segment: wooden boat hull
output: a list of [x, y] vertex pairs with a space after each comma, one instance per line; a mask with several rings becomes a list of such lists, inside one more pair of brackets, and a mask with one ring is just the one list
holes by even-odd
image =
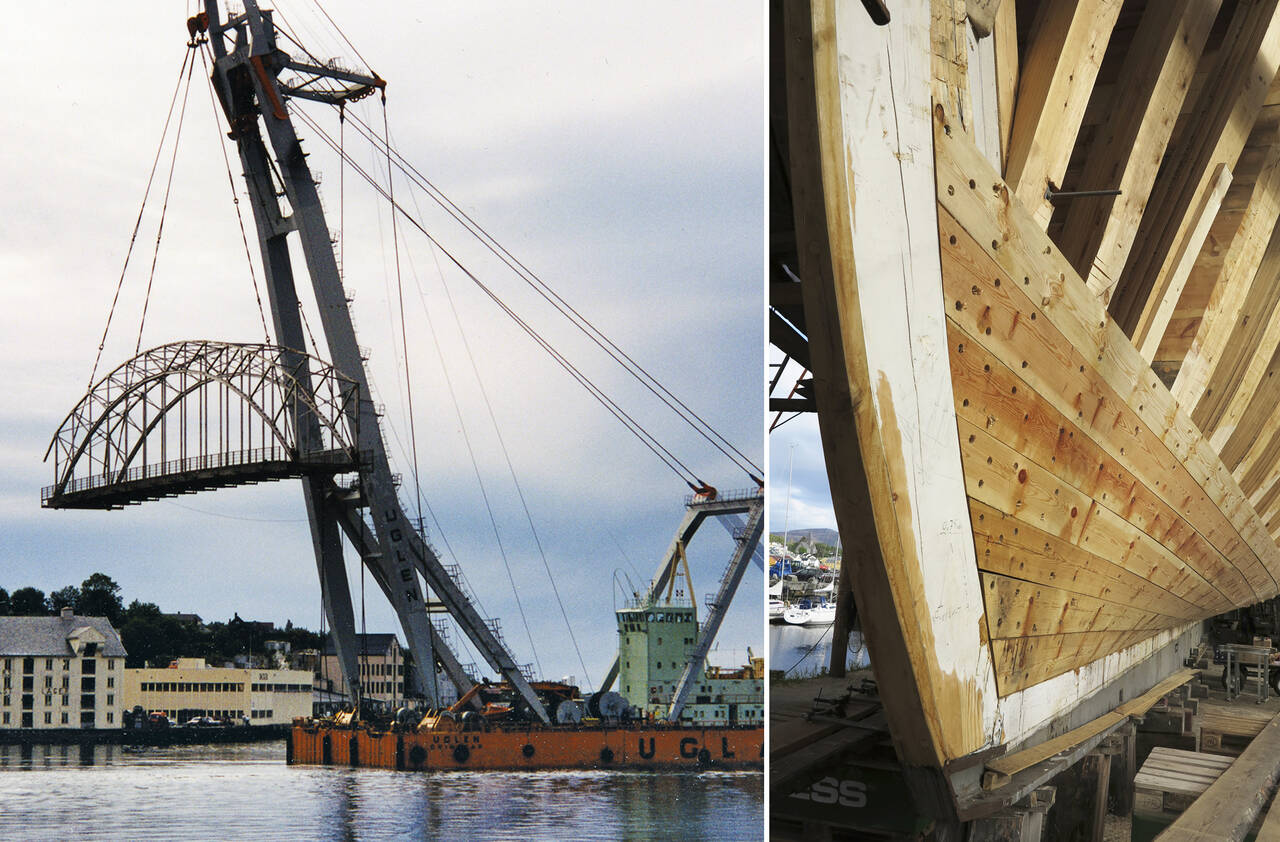
[[[1134, 221], [1123, 236], [1112, 231], [1083, 276], [1058, 244], [1072, 238], [1044, 194], [1059, 185], [1071, 144], [1056, 164], [1042, 159], [1056, 135], [1031, 121], [1082, 110], [1100, 57], [1044, 54], [1063, 66], [1062, 102], [1012, 112], [1028, 126], [1003, 135], [994, 101], [992, 39], [975, 43], [959, 5], [919, 0], [897, 5], [889, 26], [877, 27], [857, 2], [784, 3], [789, 161], [800, 295], [829, 478], [844, 543], [867, 554], [843, 570], [841, 587], [854, 593], [877, 675], [897, 753], [905, 766], [933, 770], [941, 803], [959, 793], [952, 771], [1085, 723], [1155, 685], [1177, 665], [1204, 619], [1270, 598], [1280, 590], [1280, 386], [1266, 385], [1277, 364], [1256, 318], [1277, 302], [1261, 271], [1255, 292], [1225, 292], [1253, 309], [1198, 339], [1172, 392], [1151, 365], [1208, 223], [1192, 230], [1195, 212], [1211, 222], [1229, 174], [1202, 155], [1168, 170], [1169, 185], [1125, 181], [1125, 190], [1176, 205], [1188, 217], [1140, 219], [1143, 202], [1115, 207]], [[1280, 11], [1242, 6], [1233, 13], [1233, 45], [1262, 44], [1280, 27]], [[1091, 25], [1110, 31], [1120, 3], [1102, 3], [1096, 15], [1072, 25], [1071, 43], [1088, 45]], [[1236, 95], [1245, 127], [1262, 106], [1265, 84]], [[1234, 130], [1204, 148], [1238, 156], [1248, 131]], [[1140, 279], [1118, 286], [1124, 248], [1131, 244]], [[1037, 75], [1018, 94], [1020, 103], [1047, 96]], [[1230, 334], [1241, 343], [1218, 347], [1218, 364], [1198, 350]], [[1186, 25], [1202, 46], [1213, 16]], [[1205, 120], [1229, 121], [1206, 93]], [[1122, 255], [1109, 276], [1103, 254]]]
[[415, 771], [587, 769], [632, 769], [747, 770], [763, 768], [763, 728], [608, 728], [501, 730], [485, 732], [384, 732], [314, 725], [295, 725], [288, 736], [289, 763], [370, 767]]

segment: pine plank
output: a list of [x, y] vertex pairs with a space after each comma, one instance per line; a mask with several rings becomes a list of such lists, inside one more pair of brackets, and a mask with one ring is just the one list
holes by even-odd
[[1161, 613], [1187, 620], [1199, 618], [1204, 612], [1200, 607], [1158, 586], [1148, 578], [1024, 523], [976, 500], [971, 500], [971, 513], [980, 569], [1036, 583], [1060, 587], [1069, 592], [1125, 604], [1145, 604]]
[[[1241, 597], [1249, 587], [1232, 563], [1182, 516], [1090, 438], [1087, 432], [1065, 417], [1021, 377], [981, 344], [986, 337], [967, 334], [950, 318], [952, 380], [956, 391], [957, 415], [989, 433], [1070, 484], [1160, 542], [1202, 574], [1221, 582], [1236, 581], [1234, 594]], [[1225, 527], [1226, 545], [1235, 552], [1248, 552], [1230, 526]], [[943, 273], [958, 272], [950, 260], [950, 246], [943, 245]], [[984, 307], [981, 285], [972, 284], [969, 299]]]
[[1206, 617], [1229, 609], [1232, 603], [1212, 581], [1144, 533], [1053, 474], [997, 440], [963, 418], [959, 422], [962, 455], [970, 497], [1078, 547], [1116, 562], [1197, 606]]
[[[1138, 353], [1058, 251], [1019, 204], [1012, 201], [1007, 188], [981, 156], [961, 135], [947, 133], [945, 120], [934, 121], [939, 201], [1001, 270], [1002, 277], [1015, 280], [1045, 319], [1066, 339], [1065, 348], [1053, 351], [1081, 361], [1093, 382], [1102, 383], [1121, 399], [1118, 406], [1107, 406], [1117, 419], [1131, 418], [1138, 423], [1137, 433], [1150, 428], [1212, 504], [1206, 507], [1193, 500], [1171, 500], [1204, 535], [1210, 532], [1199, 524], [1222, 514], [1247, 543], [1259, 564], [1236, 563], [1260, 600], [1278, 592], [1273, 572], [1280, 569], [1280, 550], [1238, 485], [1190, 419], [1177, 406], [1169, 392], [1149, 370]], [[1076, 411], [1080, 420], [1086, 407], [1091, 417], [1099, 409], [1092, 388], [1074, 390], [1086, 404]], [[1109, 434], [1098, 441], [1119, 458], [1117, 437]], [[1058, 365], [1053, 375], [1060, 380], [1084, 373]], [[1051, 394], [1047, 370], [1037, 391]]]
[[993, 639], [1092, 631], [1125, 631], [1137, 629], [1167, 628], [1179, 625], [1182, 620], [1137, 606], [1117, 603], [1072, 593], [1056, 587], [1036, 584], [996, 574], [984, 573], [982, 577], [989, 629]]
[[[944, 289], [949, 298], [948, 319], [972, 339], [965, 346], [980, 357], [985, 378], [994, 355], [1028, 387], [1014, 394], [1015, 382], [1001, 381], [1000, 389], [1009, 388], [1009, 399], [1023, 403], [1003, 410], [989, 402], [966, 408], [964, 395], [957, 395], [957, 412], [986, 428], [1003, 413], [1008, 427], [1023, 417], [1025, 430], [1019, 428], [1015, 446], [1021, 450], [1040, 428], [1052, 429], [1056, 441], [1035, 446], [1036, 457], [1057, 467], [1060, 435], [1073, 444], [1078, 430], [1093, 444], [1085, 451], [1103, 476], [1134, 477], [1152, 493], [1123, 490], [1124, 480], [1109, 490], [1092, 481], [1085, 486], [1115, 505], [1113, 494], [1132, 501], [1124, 510], [1170, 540], [1169, 545], [1181, 553], [1190, 537], [1185, 531], [1166, 533], [1176, 524], [1156, 525], [1155, 499], [1163, 503], [1165, 512], [1176, 511], [1221, 555], [1249, 579], [1250, 590], [1264, 574], [1257, 554], [1186, 466], [1139, 414], [1146, 406], [1131, 407], [1108, 381], [1109, 368], [1093, 366], [1043, 314], [1017, 281], [945, 210], [940, 214]], [[963, 389], [980, 377], [971, 363], [957, 359], [961, 342], [952, 340], [953, 384]], [[1039, 397], [1074, 426], [1049, 426], [1042, 418]], [[1242, 599], [1246, 598], [1231, 573], [1225, 581], [1228, 590]], [[1268, 538], [1266, 544], [1274, 558], [1277, 546]], [[1238, 506], [1247, 503], [1237, 488]], [[981, 497], [969, 483], [969, 495]]]

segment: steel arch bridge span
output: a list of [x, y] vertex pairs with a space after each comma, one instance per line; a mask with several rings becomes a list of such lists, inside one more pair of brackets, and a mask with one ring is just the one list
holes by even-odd
[[359, 468], [357, 386], [328, 363], [300, 352], [268, 344], [186, 341], [159, 346], [130, 359], [98, 381], [65, 418], [46, 451], [45, 461], [53, 460], [54, 484], [42, 489], [42, 507], [108, 509], [199, 490], [309, 475], [354, 472]]

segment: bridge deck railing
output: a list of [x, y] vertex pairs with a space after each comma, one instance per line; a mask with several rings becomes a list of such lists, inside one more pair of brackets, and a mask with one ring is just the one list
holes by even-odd
[[343, 449], [297, 452], [290, 448], [275, 446], [207, 454], [156, 463], [137, 465], [128, 469], [123, 476], [116, 471], [70, 479], [59, 492], [57, 484], [44, 487], [41, 493], [42, 502], [50, 500], [56, 492], [63, 496], [106, 487], [124, 485], [145, 480], [211, 470], [269, 463], [282, 463], [303, 466], [357, 466], [358, 460], [352, 453]]

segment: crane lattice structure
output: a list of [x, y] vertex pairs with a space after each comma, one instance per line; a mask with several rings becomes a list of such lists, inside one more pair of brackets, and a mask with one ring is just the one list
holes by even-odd
[[[550, 720], [524, 669], [512, 657], [496, 621], [483, 619], [454, 569], [443, 564], [399, 500], [370, 387], [317, 189], [284, 101], [290, 95], [339, 105], [384, 88], [382, 78], [296, 61], [278, 47], [272, 12], [245, 0], [243, 12], [222, 17], [216, 0], [205, 0], [205, 11], [189, 24], [193, 38], [205, 32], [214, 56], [212, 82], [243, 166], [264, 267], [277, 346], [237, 346], [181, 342], [138, 356], [98, 383], [63, 424], [51, 447], [58, 477], [43, 497], [45, 506], [111, 508], [164, 495], [270, 479], [301, 477], [328, 622], [348, 688], [361, 688], [352, 601], [343, 564], [342, 537], [350, 541], [395, 610], [418, 668], [412, 672], [413, 688], [431, 708], [440, 706], [434, 665], [438, 663], [461, 694], [475, 682], [429, 615], [446, 611], [492, 669], [503, 677], [539, 720]], [[308, 349], [287, 241], [296, 232], [320, 318], [329, 363]], [[235, 415], [270, 420], [255, 428], [261, 447], [231, 448], [224, 429], [210, 448], [211, 423]], [[202, 443], [196, 453], [179, 448], [176, 460], [167, 459], [173, 441]], [[242, 379], [237, 362], [256, 371], [258, 389]], [[206, 402], [207, 394], [217, 395], [216, 414]], [[184, 392], [182, 401], [169, 399], [174, 390]]]

